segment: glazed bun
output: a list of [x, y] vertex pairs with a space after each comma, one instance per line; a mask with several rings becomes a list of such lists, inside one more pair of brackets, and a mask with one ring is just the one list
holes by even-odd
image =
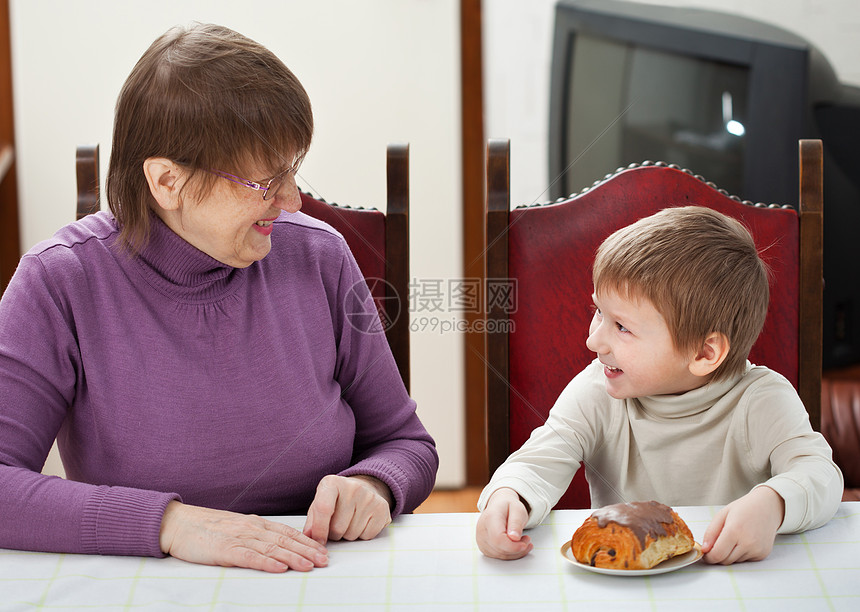
[[689, 528], [673, 509], [655, 501], [609, 505], [596, 511], [574, 532], [571, 542], [571, 552], [578, 562], [596, 567], [612, 569], [649, 569], [674, 556], [686, 553], [695, 547], [695, 542]]

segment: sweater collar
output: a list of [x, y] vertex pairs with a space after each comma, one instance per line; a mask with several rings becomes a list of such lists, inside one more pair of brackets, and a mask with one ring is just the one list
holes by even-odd
[[683, 418], [695, 415], [705, 411], [711, 407], [723, 396], [731, 390], [752, 366], [748, 361], [743, 372], [735, 376], [715, 382], [711, 382], [703, 386], [678, 395], [667, 395], [647, 396], [638, 398], [639, 403], [646, 414], [652, 417], [667, 419]]
[[142, 265], [145, 277], [161, 292], [180, 301], [197, 303], [214, 301], [223, 297], [235, 290], [245, 277], [244, 270], [223, 264], [195, 247], [175, 233], [156, 214], [150, 213], [150, 232], [148, 242], [140, 252], [138, 259]]

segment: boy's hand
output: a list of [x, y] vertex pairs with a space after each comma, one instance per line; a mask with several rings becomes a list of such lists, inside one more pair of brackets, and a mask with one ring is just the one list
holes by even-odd
[[530, 537], [522, 533], [524, 527], [528, 520], [528, 510], [516, 492], [509, 488], [500, 488], [492, 494], [478, 520], [476, 530], [476, 541], [481, 552], [488, 557], [509, 560], [521, 558], [530, 552], [533, 548]]
[[776, 534], [784, 518], [784, 499], [770, 487], [763, 486], [755, 489], [721, 509], [709, 525], [704, 535], [702, 549], [705, 554], [704, 560], [709, 563], [728, 565], [737, 562], [762, 560], [768, 556], [772, 549]]

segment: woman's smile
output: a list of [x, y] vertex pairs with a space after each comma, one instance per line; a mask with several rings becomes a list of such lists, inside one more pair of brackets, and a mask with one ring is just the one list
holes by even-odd
[[253, 226], [256, 231], [264, 236], [268, 236], [273, 232], [273, 227], [272, 223], [276, 218], [270, 219], [265, 219], [257, 221]]

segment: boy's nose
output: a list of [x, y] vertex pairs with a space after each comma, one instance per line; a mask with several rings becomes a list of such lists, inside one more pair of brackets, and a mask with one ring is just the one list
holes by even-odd
[[608, 352], [608, 348], [606, 345], [601, 332], [602, 326], [600, 325], [593, 326], [589, 329], [589, 334], [586, 340], [586, 345], [589, 350], [598, 354], [604, 354]]

